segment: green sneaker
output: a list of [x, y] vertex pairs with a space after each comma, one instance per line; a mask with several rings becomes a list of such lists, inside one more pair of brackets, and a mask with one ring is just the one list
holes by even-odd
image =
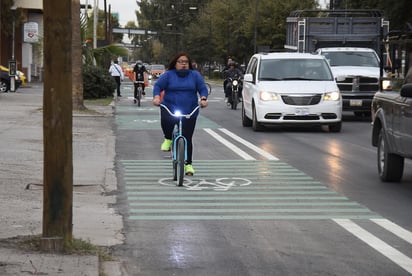
[[185, 174], [189, 176], [193, 176], [195, 171], [193, 168], [194, 167], [190, 164], [186, 164], [185, 167]]
[[161, 150], [164, 151], [170, 151], [171, 146], [172, 142], [173, 141], [169, 139], [165, 139], [161, 146]]

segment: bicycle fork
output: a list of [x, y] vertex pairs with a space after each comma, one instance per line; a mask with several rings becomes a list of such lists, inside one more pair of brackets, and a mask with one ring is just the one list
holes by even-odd
[[187, 139], [182, 134], [182, 124], [180, 121], [179, 126], [179, 128], [176, 124], [173, 133], [173, 148], [172, 146], [173, 152], [173, 160], [176, 161], [178, 152], [177, 151], [177, 144], [180, 138], [182, 138], [184, 142], [184, 161], [188, 160], [187, 159]]

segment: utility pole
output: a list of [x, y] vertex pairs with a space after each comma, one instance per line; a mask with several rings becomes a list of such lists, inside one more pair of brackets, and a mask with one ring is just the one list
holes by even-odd
[[60, 251], [72, 241], [73, 169], [72, 142], [72, 17], [72, 0], [43, 0], [44, 20], [44, 79], [43, 112], [44, 165], [43, 218], [43, 231], [40, 246], [42, 250], [51, 252]]

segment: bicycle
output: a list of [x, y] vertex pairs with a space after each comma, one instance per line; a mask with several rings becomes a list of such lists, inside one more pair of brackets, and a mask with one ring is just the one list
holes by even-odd
[[145, 84], [144, 80], [141, 80], [141, 77], [139, 73], [138, 79], [140, 80], [134, 81], [134, 103], [138, 102], [137, 103], [137, 104], [140, 108], [141, 104], [141, 101], [143, 92], [143, 88], [142, 88]]
[[211, 84], [206, 82], [205, 83], [205, 84], [208, 90], [208, 94], [210, 95], [212, 90]]
[[187, 160], [187, 139], [183, 136], [182, 122], [182, 118], [186, 118], [188, 119], [200, 108], [199, 104], [190, 114], [182, 114], [178, 111], [173, 113], [163, 104], [159, 105], [164, 108], [170, 115], [179, 119], [178, 123], [175, 124], [172, 136], [172, 145], [171, 149], [172, 153], [173, 175], [173, 180], [176, 181], [176, 186], [183, 186], [185, 161]]

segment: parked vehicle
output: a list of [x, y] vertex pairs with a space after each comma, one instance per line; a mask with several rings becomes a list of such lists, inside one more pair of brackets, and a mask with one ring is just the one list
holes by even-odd
[[382, 76], [381, 83], [381, 90], [375, 94], [372, 103], [372, 145], [377, 147], [377, 165], [379, 176], [382, 181], [395, 182], [401, 181], [403, 175], [405, 158], [412, 158], [412, 49], [412, 29], [408, 32], [398, 32], [388, 33], [384, 40], [388, 50], [388, 65], [382, 66], [381, 71], [387, 69], [389, 73], [387, 77]]
[[[17, 69], [16, 73], [19, 78], [21, 82], [21, 85], [25, 85], [26, 80], [26, 76], [25, 75], [22, 71], [18, 70]], [[3, 71], [8, 73], [9, 72], [9, 68], [6, 67], [2, 65], [0, 65], [0, 71]]]
[[[6, 92], [10, 90], [10, 78], [9, 73], [4, 71], [0, 70], [0, 92]], [[16, 75], [15, 78], [15, 90], [16, 90], [20, 87], [21, 83], [21, 81], [18, 75]]]
[[304, 53], [260, 53], [252, 56], [248, 64], [244, 77], [242, 107], [242, 126], [252, 126], [255, 131], [263, 130], [265, 125], [328, 125], [331, 132], [340, 132], [342, 125], [342, 98], [328, 63], [323, 56]]
[[152, 64], [151, 66], [150, 64], [150, 69], [149, 71], [152, 78], [160, 78], [158, 77], [166, 71], [165, 66], [162, 64]]
[[373, 96], [379, 89], [379, 60], [378, 53], [382, 51], [381, 39], [389, 30], [389, 22], [385, 20], [382, 10], [305, 10], [293, 11], [287, 19], [287, 34], [285, 48], [301, 52], [315, 52], [324, 56], [329, 60], [334, 76], [339, 78], [338, 83], [343, 99], [343, 111], [353, 111], [356, 116], [370, 115], [370, 106]]

